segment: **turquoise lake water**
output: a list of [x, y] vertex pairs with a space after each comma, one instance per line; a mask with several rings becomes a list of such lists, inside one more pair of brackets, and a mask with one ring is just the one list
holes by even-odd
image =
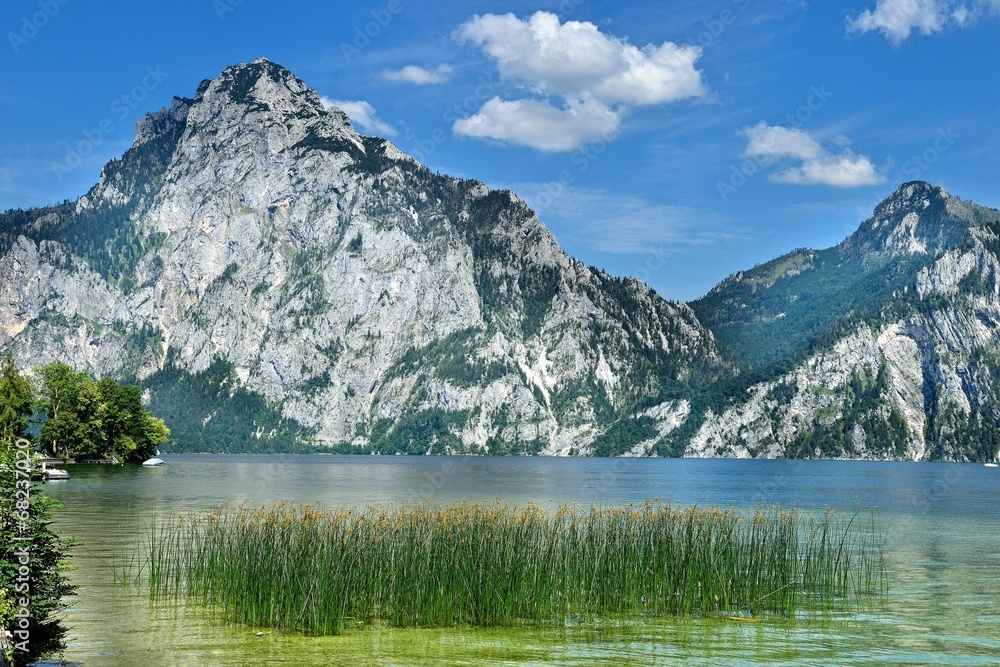
[[[1000, 665], [1000, 469], [970, 464], [719, 460], [166, 455], [160, 468], [69, 466], [71, 481], [47, 483], [46, 491], [64, 505], [56, 514], [57, 531], [78, 541], [73, 551], [71, 579], [81, 587], [64, 619], [70, 631], [65, 663], [92, 666], [336, 665], [393, 667], [455, 665]], [[890, 593], [868, 610], [741, 623], [715, 618], [643, 619], [528, 629], [371, 629], [351, 631], [340, 637], [306, 637], [212, 623], [199, 608], [151, 603], [139, 590], [114, 584], [115, 563], [142, 543], [152, 516], [228, 502], [262, 504], [285, 500], [338, 506], [393, 501], [493, 500], [555, 508], [559, 503], [616, 504], [656, 497], [686, 504], [752, 506], [771, 503], [806, 510], [830, 508], [846, 512], [872, 508], [886, 538]]]

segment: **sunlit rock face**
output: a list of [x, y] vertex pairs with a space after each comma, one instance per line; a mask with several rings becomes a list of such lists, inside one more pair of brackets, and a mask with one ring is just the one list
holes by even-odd
[[[705, 323], [748, 358], [791, 368], [753, 386], [724, 409], [709, 410], [686, 452], [696, 456], [820, 457], [965, 460], [993, 459], [1000, 442], [1000, 293], [1000, 212], [959, 199], [925, 182], [904, 183], [842, 245], [823, 251], [797, 251], [727, 280], [694, 306]], [[747, 337], [789, 347], [784, 359], [773, 359], [744, 344]], [[813, 340], [801, 333], [804, 329], [817, 332]]]
[[[358, 135], [342, 110], [324, 107], [316, 91], [276, 64], [262, 59], [228, 68], [218, 79], [203, 82], [193, 99], [176, 98], [172, 106], [139, 120], [132, 149], [105, 167], [98, 184], [77, 202], [33, 212], [5, 227], [0, 253], [0, 345], [29, 367], [60, 358], [90, 371], [142, 382], [153, 405], [174, 416], [176, 442], [225, 423], [235, 450], [301, 441], [411, 451], [585, 454], [592, 440], [618, 419], [723, 369], [712, 335], [697, 320], [688, 305], [666, 302], [638, 281], [613, 278], [567, 256], [531, 210], [512, 193], [432, 173], [385, 140]], [[205, 399], [182, 405], [185, 392]]]

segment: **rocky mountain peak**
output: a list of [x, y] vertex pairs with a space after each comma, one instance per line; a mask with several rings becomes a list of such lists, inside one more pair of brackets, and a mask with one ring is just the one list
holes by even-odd
[[164, 107], [158, 111], [149, 113], [140, 118], [135, 127], [134, 141], [132, 147], [136, 147], [163, 136], [176, 134], [177, 129], [183, 127], [192, 104], [193, 100], [174, 96], [170, 108]]
[[[0, 322], [16, 323], [0, 331], [0, 350], [11, 349], [26, 366], [38, 366], [56, 355], [100, 375], [134, 378], [148, 390], [152, 406], [168, 420], [180, 446], [197, 449], [232, 442], [254, 449], [297, 447], [306, 443], [389, 452], [585, 453], [614, 424], [639, 410], [684, 411], [687, 404], [672, 398], [724, 369], [713, 338], [685, 304], [669, 304], [639, 282], [614, 278], [567, 257], [534, 213], [508, 191], [491, 191], [481, 183], [434, 174], [382, 139], [358, 135], [342, 110], [325, 108], [317, 92], [275, 62], [260, 59], [228, 68], [199, 86], [193, 100], [182, 99], [140, 121], [134, 146], [103, 169], [100, 182], [42, 234], [23, 224], [0, 236]], [[653, 429], [649, 416], [623, 440], [617, 430], [592, 447], [601, 452], [672, 451], [665, 438], [674, 421]], [[13, 285], [6, 275], [33, 276]]]
[[334, 148], [353, 154], [364, 154], [363, 142], [344, 112], [336, 108], [326, 108], [316, 90], [311, 88], [285, 68], [264, 58], [259, 58], [249, 63], [242, 63], [227, 67], [217, 79], [201, 82], [189, 115], [187, 137], [182, 143], [190, 148], [197, 146], [247, 146], [263, 138], [267, 146], [266, 151], [272, 154], [305, 141], [308, 146]]
[[264, 58], [259, 58], [249, 63], [240, 63], [227, 67], [217, 80], [225, 91], [237, 102], [250, 103], [267, 99], [269, 93], [276, 90], [298, 96], [304, 93], [308, 90], [306, 85], [287, 69]]
[[933, 255], [949, 247], [960, 240], [968, 227], [968, 219], [952, 205], [956, 200], [942, 188], [922, 181], [911, 181], [903, 184], [890, 196], [875, 207], [872, 217], [860, 225], [858, 229], [842, 246], [845, 252], [867, 254], [876, 253], [902, 255], [928, 254]]
[[913, 181], [902, 184], [893, 194], [878, 205], [873, 212], [876, 223], [892, 220], [898, 212], [909, 213], [919, 213], [937, 203], [943, 202], [949, 198], [949, 194], [942, 188], [922, 181]]
[[[305, 117], [324, 115], [326, 111], [316, 90], [307, 87], [305, 83], [285, 68], [264, 58], [259, 58], [249, 63], [241, 63], [226, 68], [218, 78], [203, 84], [199, 89], [198, 101], [208, 104], [214, 108], [234, 104], [247, 106], [248, 111], [279, 111]], [[340, 112], [338, 119], [349, 126], [346, 116]]]

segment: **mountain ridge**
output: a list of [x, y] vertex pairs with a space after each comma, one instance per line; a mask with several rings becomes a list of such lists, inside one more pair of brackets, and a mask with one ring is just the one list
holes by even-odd
[[[990, 210], [951, 196], [941, 188], [922, 182], [908, 182], [899, 186], [895, 192], [877, 206], [872, 217], [866, 220], [840, 244], [826, 249], [797, 249], [754, 268], [728, 277], [692, 305], [701, 320], [744, 361], [754, 365], [773, 363], [780, 358], [794, 357], [809, 346], [810, 337], [820, 338], [829, 333], [831, 319], [841, 320], [850, 312], [869, 318], [897, 291], [909, 286], [916, 271], [932, 262], [935, 256], [961, 243], [969, 229], [991, 216]], [[805, 301], [820, 299], [831, 301], [827, 312], [818, 321], [808, 318], [796, 328], [786, 324], [799, 310], [814, 314], [821, 311]], [[789, 333], [799, 339], [786, 348], [775, 344], [776, 330], [797, 329]], [[823, 281], [814, 279], [818, 267], [826, 267]], [[728, 330], [739, 324], [742, 330], [735, 336]]]
[[511, 192], [430, 172], [387, 140], [358, 134], [342, 110], [325, 107], [316, 91], [279, 65], [260, 59], [232, 66], [137, 123], [132, 147], [103, 168], [97, 183], [76, 202], [0, 215], [0, 349], [11, 350], [23, 367], [63, 358], [91, 372], [140, 383], [153, 410], [168, 420], [178, 450], [288, 451], [319, 446], [331, 451], [368, 452], [663, 456], [739, 456], [986, 460], [1000, 451], [1000, 384], [999, 215], [923, 182], [903, 183], [845, 242], [824, 250], [799, 249], [729, 278], [692, 304], [665, 301], [638, 280], [613, 277], [566, 255], [535, 213]]
[[309, 440], [324, 444], [390, 451], [578, 452], [632, 408], [656, 402], [723, 368], [712, 338], [686, 305], [663, 301], [638, 281], [613, 278], [567, 257], [535, 214], [510, 192], [489, 190], [481, 183], [434, 175], [386, 140], [358, 135], [341, 110], [324, 108], [317, 93], [280, 66], [260, 59], [227, 68], [219, 78], [201, 83], [194, 99], [176, 98], [171, 107], [140, 119], [132, 148], [103, 169], [98, 183], [74, 204], [46, 210], [29, 223], [6, 224], [2, 262], [26, 269], [34, 279], [2, 286], [0, 312], [14, 324], [0, 343], [33, 366], [57, 352], [94, 372], [137, 378], [187, 448], [210, 446], [212, 438], [233, 440], [242, 448], [278, 448]]
[[799, 249], [728, 279], [692, 305], [700, 320], [716, 334], [724, 354], [753, 369], [739, 401], [710, 407], [687, 451], [688, 455], [709, 455], [990, 460], [1000, 451], [1000, 416], [994, 408], [1000, 392], [995, 380], [1000, 364], [997, 330], [1000, 314], [998, 285], [1000, 212], [953, 197], [940, 188], [923, 182], [902, 183], [846, 241], [826, 250]]

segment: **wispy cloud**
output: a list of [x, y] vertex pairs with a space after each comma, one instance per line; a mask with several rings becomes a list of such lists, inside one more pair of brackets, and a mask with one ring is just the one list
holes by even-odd
[[[769, 180], [778, 183], [802, 185], [811, 185], [815, 184], [846, 188], [884, 183], [886, 179], [867, 156], [855, 154], [847, 145], [849, 141], [844, 137], [838, 137], [839, 150], [835, 152], [822, 146], [820, 142], [803, 130], [770, 125], [762, 121], [756, 125], [744, 128], [740, 132], [748, 141], [743, 156], [759, 160], [764, 165], [786, 165], [783, 169], [770, 175]], [[799, 164], [788, 166], [789, 161], [799, 162]]]
[[899, 45], [915, 31], [923, 35], [930, 35], [941, 32], [950, 27], [964, 28], [973, 24], [985, 13], [1000, 13], [1000, 0], [973, 0], [969, 2], [950, 0], [877, 0], [875, 8], [866, 10], [856, 17], [848, 20], [848, 31], [864, 33], [874, 31], [881, 32], [893, 45]]
[[28, 186], [23, 185], [18, 177], [19, 174], [23, 173], [23, 169], [12, 168], [5, 164], [0, 164], [0, 199], [4, 200], [17, 198], [28, 200], [37, 198], [39, 194], [36, 190]]
[[454, 70], [450, 65], [443, 64], [431, 69], [413, 65], [408, 65], [398, 70], [383, 70], [382, 74], [383, 78], [392, 81], [410, 83], [417, 85], [425, 85], [442, 84], [449, 80]]
[[558, 238], [587, 246], [598, 252], [619, 255], [644, 255], [653, 251], [662, 255], [676, 254], [698, 247], [732, 242], [748, 238], [749, 231], [736, 227], [732, 220], [714, 211], [695, 207], [656, 204], [640, 196], [597, 189], [561, 185], [557, 183], [520, 183], [513, 189], [535, 210], [547, 225], [558, 231]]
[[321, 102], [327, 107], [337, 107], [346, 113], [353, 123], [359, 126], [363, 131], [376, 133], [388, 136], [394, 136], [398, 133], [392, 126], [379, 118], [373, 106], [365, 100], [340, 100], [321, 97]]
[[[639, 48], [617, 37], [603, 33], [593, 23], [574, 21], [561, 22], [555, 14], [539, 11], [525, 21], [511, 14], [478, 16], [462, 25], [454, 34], [459, 41], [475, 43], [494, 62], [502, 78], [523, 86], [535, 97], [517, 101], [492, 99], [477, 113], [456, 123], [453, 129], [459, 135], [491, 138], [550, 151], [570, 151], [615, 130], [629, 106], [665, 104], [707, 95], [707, 88], [696, 65], [702, 51], [696, 46], [682, 46], [669, 42]], [[554, 129], [564, 132], [565, 138], [560, 140], [547, 136]], [[560, 128], [552, 128], [553, 119], [561, 120]]]

